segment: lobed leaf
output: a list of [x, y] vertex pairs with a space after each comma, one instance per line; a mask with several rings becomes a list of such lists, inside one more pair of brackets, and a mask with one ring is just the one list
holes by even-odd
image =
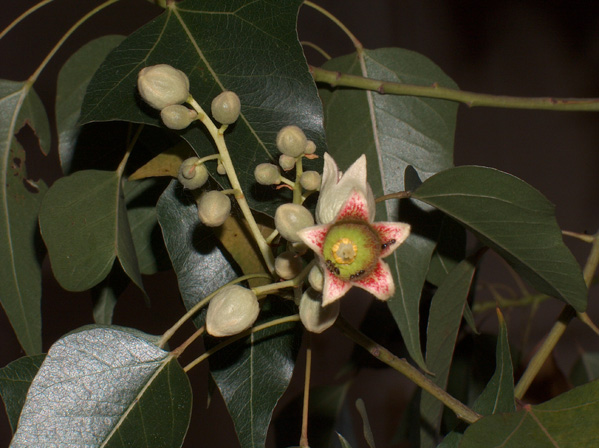
[[555, 219], [554, 206], [539, 192], [518, 178], [491, 168], [471, 166], [465, 166], [446, 170], [430, 178], [414, 191], [412, 196], [437, 208], [452, 217], [474, 233], [480, 240], [501, 255], [513, 268], [539, 291], [558, 298], [573, 306], [579, 312], [584, 311], [587, 303], [587, 290], [580, 267], [574, 257], [563, 242], [560, 229]]

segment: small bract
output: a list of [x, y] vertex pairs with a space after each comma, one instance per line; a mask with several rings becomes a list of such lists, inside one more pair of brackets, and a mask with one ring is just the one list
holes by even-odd
[[209, 227], [217, 227], [223, 224], [230, 214], [231, 208], [231, 202], [229, 197], [217, 189], [203, 193], [198, 200], [198, 216], [203, 224]]
[[231, 285], [225, 287], [212, 298], [209, 304], [206, 317], [206, 331], [211, 335], [217, 337], [223, 337], [237, 334], [249, 328], [254, 323], [258, 316], [259, 312], [259, 306], [257, 298], [253, 291], [238, 285]]
[[275, 213], [275, 226], [279, 233], [288, 241], [293, 243], [301, 240], [297, 233], [300, 230], [314, 225], [314, 218], [307, 208], [299, 204], [287, 203], [278, 207]]
[[234, 123], [239, 117], [241, 105], [239, 97], [233, 91], [224, 91], [212, 100], [211, 107], [212, 114], [215, 120], [222, 124], [227, 125]]
[[167, 64], [160, 64], [143, 68], [138, 75], [138, 90], [142, 98], [152, 107], [159, 110], [171, 105], [184, 103], [189, 98], [189, 81], [187, 75], [181, 71]]
[[298, 126], [290, 125], [281, 129], [278, 134], [276, 140], [276, 145], [281, 153], [293, 157], [297, 157], [303, 154], [307, 144], [307, 139], [303, 131]]

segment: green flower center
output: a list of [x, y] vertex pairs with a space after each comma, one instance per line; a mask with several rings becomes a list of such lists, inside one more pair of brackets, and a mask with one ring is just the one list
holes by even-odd
[[332, 225], [326, 236], [323, 247], [323, 255], [327, 269], [342, 280], [356, 280], [370, 274], [376, 265], [381, 252], [381, 241], [378, 235], [369, 224], [363, 221], [349, 220], [342, 220]]

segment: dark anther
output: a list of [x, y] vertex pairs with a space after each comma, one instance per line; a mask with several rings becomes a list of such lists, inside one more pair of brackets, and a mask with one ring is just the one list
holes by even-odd
[[338, 267], [334, 267], [334, 271], [336, 275], [340, 275], [340, 271]]

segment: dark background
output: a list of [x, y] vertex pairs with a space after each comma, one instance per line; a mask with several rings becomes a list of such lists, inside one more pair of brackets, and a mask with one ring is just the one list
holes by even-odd
[[[599, 2], [576, 0], [462, 0], [324, 0], [317, 2], [338, 17], [358, 37], [366, 48], [397, 46], [420, 52], [434, 61], [465, 90], [497, 94], [531, 96], [599, 97]], [[514, 174], [540, 190], [557, 206], [557, 219], [563, 229], [594, 234], [599, 226], [599, 117], [597, 113], [571, 112], [520, 111], [460, 106], [455, 144], [455, 165], [475, 164], [493, 167]], [[101, 2], [73, 0], [58, 0], [38, 11], [0, 41], [0, 78], [15, 80], [25, 80], [64, 33], [80, 16]], [[161, 11], [146, 1], [122, 0], [91, 19], [66, 42], [34, 86], [49, 111], [51, 121], [57, 72], [73, 51], [102, 32], [128, 34]], [[367, 368], [357, 374], [349, 396], [350, 409], [358, 396], [364, 398], [378, 447], [388, 446], [413, 387], [392, 370]], [[116, 308], [114, 323], [133, 326], [149, 333], [161, 333], [184, 312], [172, 273], [162, 273], [144, 280], [152, 298], [152, 308], [146, 308], [141, 297], [132, 287], [127, 290]], [[53, 280], [47, 261], [44, 266], [43, 302], [44, 350], [63, 334], [92, 320], [90, 296], [63, 291]], [[194, 414], [190, 431], [203, 437], [190, 436], [185, 446], [236, 446], [233, 429], [218, 395], [212, 399], [211, 412], [206, 411], [206, 369], [199, 368], [191, 374], [194, 387]], [[353, 51], [351, 43], [335, 25], [306, 6], [300, 11], [299, 38], [317, 43], [334, 57]], [[315, 339], [314, 384], [330, 384], [332, 376], [350, 355], [351, 345], [334, 330]], [[578, 351], [597, 347], [597, 337], [575, 321], [556, 349], [558, 365], [567, 374]], [[47, 159], [34, 151], [27, 153], [29, 174], [41, 173], [49, 183], [61, 175], [55, 145]], [[6, 317], [0, 311], [0, 367], [23, 355]], [[538, 319], [526, 350], [530, 351], [548, 330], [562, 306], [553, 301], [543, 305], [542, 319]], [[3, 0], [0, 29], [36, 2]], [[343, 311], [357, 325], [369, 305], [354, 295], [343, 301]], [[501, 264], [490, 258], [481, 273], [489, 281], [510, 281]], [[518, 342], [525, 315], [507, 311], [511, 340]], [[300, 393], [303, 373], [299, 366], [290, 392], [282, 401], [287, 402]], [[567, 242], [582, 264], [589, 246], [567, 238]], [[5, 415], [0, 415], [0, 446], [8, 446], [10, 433]], [[308, 59], [317, 66], [324, 61], [316, 52], [307, 49]], [[598, 321], [597, 307], [592, 300], [589, 313]], [[487, 317], [482, 324], [493, 330], [495, 320]], [[300, 436], [290, 427], [291, 441]], [[365, 446], [360, 435], [355, 446]], [[215, 440], [209, 444], [205, 440], [207, 434]]]

